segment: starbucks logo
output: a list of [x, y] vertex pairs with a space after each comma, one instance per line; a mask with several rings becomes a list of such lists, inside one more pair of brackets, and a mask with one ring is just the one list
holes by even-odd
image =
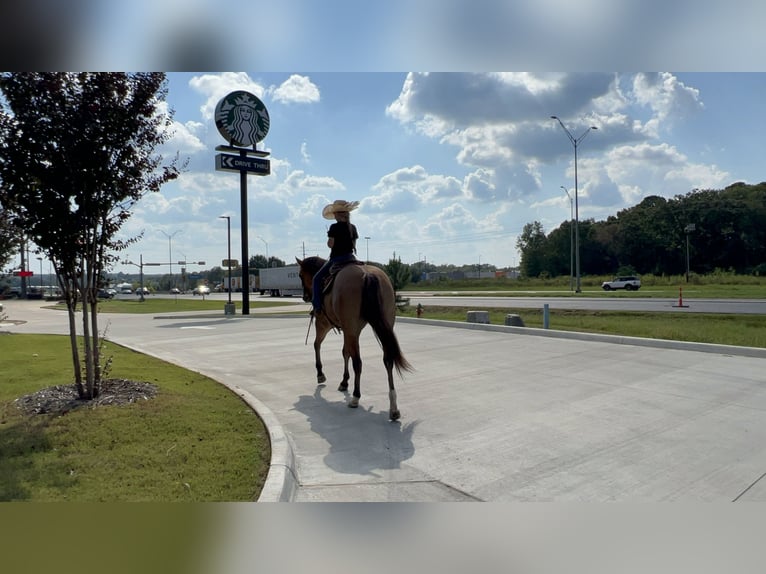
[[215, 122], [220, 134], [233, 145], [243, 147], [254, 146], [258, 142], [264, 139], [268, 132], [270, 120], [265, 106], [256, 96], [245, 91], [235, 91], [227, 95], [217, 104], [215, 112]]

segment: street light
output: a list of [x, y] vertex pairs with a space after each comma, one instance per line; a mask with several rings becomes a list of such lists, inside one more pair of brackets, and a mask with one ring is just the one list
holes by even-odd
[[687, 225], [684, 229], [686, 236], [686, 283], [690, 282], [689, 281], [690, 267], [689, 248], [689, 237], [690, 233], [696, 230], [696, 225], [692, 223]]
[[574, 231], [573, 198], [565, 186], [560, 186], [565, 192], [570, 200], [570, 290], [574, 290], [574, 284], [573, 286], [574, 278]]
[[595, 126], [590, 126], [576, 139], [564, 125], [559, 117], [554, 115], [550, 118], [557, 120], [573, 145], [574, 149], [574, 163], [575, 169], [574, 173], [575, 189], [575, 256], [576, 278], [576, 294], [581, 292], [580, 260], [579, 239], [579, 216], [578, 193], [578, 180], [577, 157], [577, 150], [578, 146], [591, 130], [599, 129]]
[[132, 265], [139, 267], [140, 275], [140, 302], [144, 302], [144, 291], [143, 268], [145, 266], [160, 266], [162, 263], [144, 263], [143, 261], [142, 254], [140, 254], [139, 265], [129, 260], [126, 260], [122, 263]]
[[[43, 277], [43, 267], [42, 263], [43, 259], [42, 257], [36, 257], [40, 262], [40, 285], [41, 297], [44, 296]], [[688, 270], [687, 272], [687, 283], [688, 281]], [[687, 256], [687, 260], [688, 262], [688, 258]]]
[[366, 263], [369, 263], [369, 240], [372, 238], [368, 236], [363, 237], [366, 241]]
[[269, 267], [269, 260], [268, 243], [265, 239], [260, 236], [256, 235], [256, 238], [260, 239], [263, 243], [264, 242], [266, 249], [266, 259], [267, 267]]
[[168, 258], [169, 263], [170, 281], [170, 289], [174, 286], [173, 281], [172, 260], [173, 262], [172, 255], [172, 239], [176, 234], [181, 232], [183, 230], [178, 230], [170, 234], [167, 233], [162, 230], [158, 230], [162, 233], [168, 238], [169, 244], [169, 260]]
[[230, 227], [230, 216], [220, 216], [218, 217], [227, 220], [227, 232], [228, 254], [228, 289], [227, 287], [228, 295], [228, 304], [232, 303], [231, 299], [232, 283], [231, 256], [231, 250]]

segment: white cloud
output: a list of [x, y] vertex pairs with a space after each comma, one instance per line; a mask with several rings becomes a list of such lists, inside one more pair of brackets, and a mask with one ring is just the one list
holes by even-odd
[[280, 86], [268, 88], [273, 100], [285, 103], [314, 103], [320, 101], [320, 92], [317, 86], [311, 81], [309, 77], [293, 74], [284, 82]]
[[308, 145], [305, 141], [301, 143], [300, 152], [302, 160], [305, 163], [310, 163], [311, 157], [311, 156], [308, 152]]
[[700, 97], [699, 90], [685, 85], [670, 73], [649, 74], [641, 73], [635, 76], [633, 84], [633, 94], [637, 103], [650, 107], [659, 122], [674, 121], [682, 119], [695, 112], [703, 107]]
[[260, 98], [262, 97], [265, 91], [263, 87], [249, 77], [248, 73], [241, 72], [225, 72], [218, 74], [204, 74], [200, 76], [194, 76], [189, 82], [190, 87], [207, 98], [205, 102], [200, 108], [202, 119], [209, 122], [213, 120], [215, 108], [219, 101], [229, 93], [233, 91], [242, 90], [249, 92]]

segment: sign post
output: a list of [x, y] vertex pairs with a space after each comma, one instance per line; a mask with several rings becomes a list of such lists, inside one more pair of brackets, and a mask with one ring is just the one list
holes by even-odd
[[[238, 171], [240, 176], [242, 286], [242, 315], [249, 315], [249, 264], [248, 241], [247, 188], [247, 174], [270, 175], [270, 162], [266, 158], [270, 153], [257, 150], [256, 146], [268, 133], [270, 122], [269, 114], [265, 106], [256, 96], [245, 91], [236, 91], [230, 93], [218, 102], [215, 112], [216, 127], [221, 135], [229, 144], [228, 146], [217, 146], [215, 151], [225, 151], [237, 153], [238, 155], [216, 154], [216, 171]], [[256, 158], [247, 157], [251, 155]]]

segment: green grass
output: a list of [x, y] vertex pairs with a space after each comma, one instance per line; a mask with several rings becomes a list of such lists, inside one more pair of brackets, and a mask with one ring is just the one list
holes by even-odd
[[[101, 300], [98, 305], [99, 311], [103, 313], [129, 313], [133, 314], [200, 311], [219, 310], [223, 315], [225, 300], [214, 300], [197, 298], [193, 299], [183, 298], [174, 299], [164, 298], [153, 298], [149, 296], [142, 302], [137, 298], [133, 300], [119, 299]], [[299, 300], [294, 303], [281, 301], [250, 301], [250, 308], [254, 309], [290, 305], [297, 305], [303, 302]], [[232, 300], [238, 312], [241, 312], [241, 301]], [[56, 308], [64, 308], [64, 303], [59, 303]]]
[[402, 291], [438, 291], [455, 292], [460, 295], [469, 295], [480, 291], [490, 292], [498, 296], [529, 296], [531, 292], [536, 296], [611, 297], [668, 298], [678, 298], [681, 290], [684, 298], [729, 298], [766, 299], [766, 277], [746, 276], [731, 276], [727, 274], [713, 274], [709, 276], [691, 276], [688, 284], [683, 276], [669, 276], [663, 277], [641, 276], [642, 286], [639, 291], [631, 292], [621, 290], [606, 292], [601, 289], [602, 282], [613, 277], [601, 276], [597, 277], [589, 276], [581, 278], [581, 293], [577, 294], [570, 290], [569, 277], [558, 277], [554, 279], [509, 279], [505, 278], [491, 279], [442, 280], [412, 283], [408, 284]]
[[69, 341], [67, 336], [0, 334], [2, 344], [0, 394], [0, 501], [248, 501], [257, 499], [268, 471], [270, 449], [267, 431], [261, 421], [241, 399], [223, 386], [201, 375], [107, 342], [103, 357], [113, 359], [109, 378], [124, 378], [152, 383], [160, 387], [157, 396], [147, 401], [123, 406], [80, 407], [61, 415], [22, 415], [13, 402], [15, 398], [55, 385], [68, 384], [72, 381]]
[[[642, 312], [563, 310], [552, 309], [549, 313], [549, 328], [552, 329], [684, 341], [755, 347], [766, 347], [766, 316], [759, 315], [646, 313]], [[543, 309], [481, 308], [490, 312], [490, 324], [503, 325], [507, 314], [518, 314], [522, 319], [526, 327], [543, 328]], [[450, 307], [427, 304], [424, 308], [423, 318], [465, 322], [469, 307]], [[398, 314], [412, 317], [416, 315], [415, 308], [411, 306]]]

